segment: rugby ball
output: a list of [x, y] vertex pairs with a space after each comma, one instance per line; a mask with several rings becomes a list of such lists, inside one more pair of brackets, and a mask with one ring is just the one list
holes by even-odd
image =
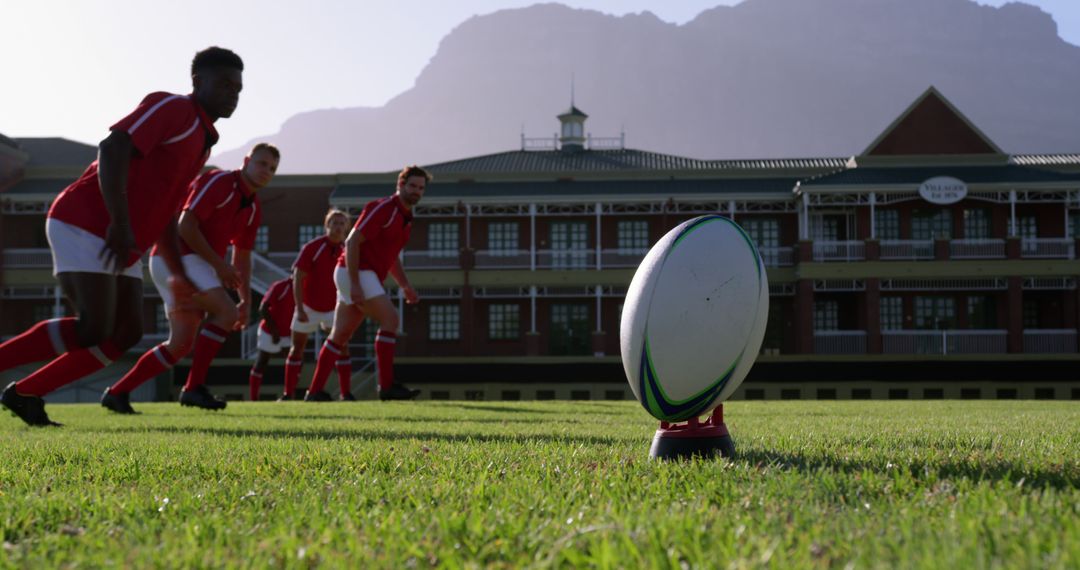
[[756, 360], [765, 332], [768, 311], [769, 291], [765, 266], [752, 239], [733, 221], [717, 214], [690, 219], [671, 230], [650, 249], [634, 275], [624, 303], [620, 329], [621, 358], [631, 388], [641, 405], [660, 421], [677, 422], [704, 415], [732, 395]]

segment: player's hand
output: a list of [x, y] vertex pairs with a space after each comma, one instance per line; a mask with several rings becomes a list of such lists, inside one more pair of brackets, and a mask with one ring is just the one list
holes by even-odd
[[402, 288], [405, 297], [406, 303], [411, 304], [415, 304], [419, 302], [419, 296], [416, 290], [411, 286], [405, 286]]
[[224, 288], [229, 289], [236, 290], [240, 288], [241, 282], [239, 272], [230, 264], [226, 263], [222, 263], [220, 267], [216, 268], [216, 273]]
[[359, 308], [363, 307], [365, 300], [362, 289], [359, 283], [355, 282], [350, 284], [350, 297], [352, 304]]
[[197, 289], [185, 274], [173, 274], [168, 279], [168, 284], [173, 294], [174, 300], [174, 310], [179, 311], [197, 311], [200, 309], [194, 299]]
[[106, 268], [112, 270], [114, 274], [118, 274], [126, 267], [135, 247], [135, 237], [129, 224], [120, 226], [110, 223], [106, 231], [105, 243], [99, 254], [99, 258], [103, 261]]
[[233, 328], [237, 331], [241, 330], [247, 326], [250, 320], [250, 302], [246, 301], [242, 301], [237, 304], [237, 308], [238, 318]]
[[298, 306], [295, 311], [296, 318], [298, 322], [302, 322], [306, 323], [309, 319], [305, 311], [302, 307]]

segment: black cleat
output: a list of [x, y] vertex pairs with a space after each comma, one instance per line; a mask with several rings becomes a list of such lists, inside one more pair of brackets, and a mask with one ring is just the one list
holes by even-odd
[[132, 415], [140, 414], [132, 408], [130, 404], [130, 393], [113, 393], [110, 389], [106, 389], [101, 399], [101, 405], [111, 411], [119, 414]]
[[293, 395], [283, 394], [278, 397], [276, 401], [279, 402], [296, 401], [300, 399]]
[[328, 402], [332, 401], [332, 397], [326, 392], [321, 390], [319, 391], [313, 392], [309, 390], [306, 394], [304, 398], [304, 402]]
[[401, 383], [395, 383], [386, 391], [379, 390], [379, 398], [381, 401], [396, 400], [411, 400], [417, 397], [421, 391], [417, 390], [409, 389]]
[[26, 396], [18, 394], [15, 387], [15, 382], [11, 382], [0, 394], [0, 403], [18, 417], [31, 426], [59, 426], [63, 425], [49, 419], [44, 409], [45, 402], [42, 398], [35, 396]]
[[344, 393], [346, 394], [342, 394], [339, 398], [340, 401], [347, 402], [357, 401], [357, 398], [351, 393]]
[[191, 406], [216, 411], [221, 410], [226, 408], [227, 404], [224, 400], [219, 399], [212, 395], [204, 385], [201, 385], [192, 390], [185, 390], [181, 392], [179, 401], [182, 406]]

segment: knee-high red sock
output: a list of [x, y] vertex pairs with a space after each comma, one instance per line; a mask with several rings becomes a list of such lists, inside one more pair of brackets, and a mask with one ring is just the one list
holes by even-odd
[[257, 401], [259, 394], [263, 377], [263, 374], [253, 367], [250, 372], [249, 379], [249, 395], [251, 401]]
[[341, 357], [342, 349], [328, 339], [327, 339], [320, 350], [315, 371], [309, 389], [309, 393], [323, 390], [330, 374], [336, 366], [337, 362]]
[[39, 322], [23, 333], [0, 344], [0, 372], [25, 364], [52, 359], [68, 351], [80, 348], [77, 341], [75, 317], [66, 317]]
[[394, 383], [393, 361], [396, 342], [396, 334], [391, 332], [380, 329], [377, 332], [374, 345], [375, 347], [377, 371], [378, 371], [378, 381], [380, 390], [388, 390]]
[[291, 352], [286, 360], [284, 386], [284, 395], [289, 398], [294, 397], [295, 391], [298, 384], [301, 371], [302, 371], [303, 361], [302, 353], [294, 360]]
[[110, 387], [109, 392], [116, 394], [130, 392], [148, 380], [172, 368], [177, 361], [166, 348], [164, 344], [159, 344], [147, 352], [139, 359], [134, 367], [118, 381]]
[[16, 382], [16, 393], [42, 397], [60, 387], [75, 381], [101, 369], [123, 354], [109, 339], [98, 346], [77, 349], [67, 352], [17, 383]]
[[338, 359], [336, 368], [338, 373], [340, 390], [341, 395], [344, 396], [351, 393], [351, 359], [347, 357]]
[[191, 368], [183, 391], [192, 390], [205, 383], [205, 379], [211, 363], [227, 338], [228, 332], [214, 324], [206, 323], [198, 336], [195, 345]]

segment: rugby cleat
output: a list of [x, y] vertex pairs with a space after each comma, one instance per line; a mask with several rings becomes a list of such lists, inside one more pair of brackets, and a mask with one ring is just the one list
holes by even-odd
[[181, 392], [179, 403], [183, 406], [199, 407], [200, 408], [214, 411], [218, 411], [226, 408], [227, 404], [224, 400], [219, 399], [211, 394], [203, 384], [192, 390], [185, 390]]
[[379, 398], [382, 401], [397, 400], [411, 400], [417, 397], [422, 391], [418, 390], [409, 389], [401, 383], [393, 383], [389, 389], [384, 391], [382, 390], [379, 391]]
[[306, 394], [304, 398], [304, 402], [328, 402], [332, 401], [332, 397], [326, 392], [321, 390], [313, 392], [309, 390]]
[[107, 409], [118, 414], [133, 415], [139, 413], [130, 406], [130, 393], [113, 393], [110, 389], [106, 389], [101, 399], [101, 405]]
[[15, 382], [11, 382], [0, 394], [0, 403], [14, 415], [18, 417], [31, 426], [39, 427], [50, 426], [61, 426], [61, 424], [50, 420], [44, 409], [45, 402], [41, 397], [20, 395], [16, 392]]

